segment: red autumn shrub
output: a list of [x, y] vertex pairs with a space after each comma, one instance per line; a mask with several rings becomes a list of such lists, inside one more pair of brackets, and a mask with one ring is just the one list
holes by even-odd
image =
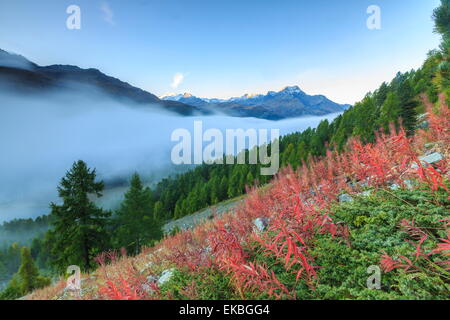
[[103, 295], [110, 300], [142, 300], [142, 293], [140, 294], [136, 288], [133, 288], [124, 278], [120, 278], [116, 281], [108, 280], [105, 286], [99, 289], [99, 293]]

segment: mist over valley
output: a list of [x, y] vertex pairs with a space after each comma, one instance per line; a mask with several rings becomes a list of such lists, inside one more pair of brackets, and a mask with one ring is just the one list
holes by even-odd
[[314, 127], [323, 119], [332, 119], [338, 114], [329, 114], [325, 116], [296, 118], [277, 121], [253, 118], [230, 117], [222, 114], [215, 114], [207, 116], [184, 116], [165, 110], [156, 104], [154, 108], [143, 108], [131, 102], [118, 101], [93, 87], [77, 85], [76, 90], [47, 91], [41, 94], [18, 94], [5, 89], [0, 89], [1, 108], [0, 127], [0, 148], [4, 156], [0, 158], [0, 222], [18, 218], [35, 217], [49, 212], [49, 203], [58, 201], [56, 187], [60, 179], [71, 166], [74, 161], [83, 160], [92, 168], [96, 168], [99, 178], [105, 180], [107, 187], [100, 204], [110, 210], [120, 201], [132, 172], [138, 172], [149, 185], [172, 173], [188, 170], [188, 167], [177, 167], [171, 164], [170, 152], [175, 143], [170, 140], [172, 131], [178, 128], [185, 128], [192, 131], [194, 121], [201, 120], [205, 129], [216, 128], [224, 133], [226, 129], [273, 129], [280, 129], [281, 135]]

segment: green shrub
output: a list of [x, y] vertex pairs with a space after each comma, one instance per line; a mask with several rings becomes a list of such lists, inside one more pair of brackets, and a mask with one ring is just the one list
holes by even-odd
[[227, 300], [239, 298], [235, 294], [230, 282], [230, 278], [222, 272], [210, 268], [195, 272], [184, 272], [176, 270], [170, 280], [162, 286], [161, 293], [163, 298], [175, 299], [216, 300]]

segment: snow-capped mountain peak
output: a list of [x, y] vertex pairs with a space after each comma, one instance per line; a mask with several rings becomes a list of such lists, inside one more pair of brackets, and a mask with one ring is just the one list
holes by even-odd
[[295, 85], [296, 86], [288, 86], [286, 87], [278, 93], [293, 94], [297, 94], [304, 93], [299, 87]]
[[302, 91], [298, 85], [288, 86], [278, 92], [270, 91], [265, 94], [244, 94], [243, 96], [226, 99], [200, 98], [194, 96], [188, 93], [162, 97], [163, 100], [171, 100], [180, 102], [202, 108], [215, 109], [227, 112], [233, 115], [262, 117], [268, 119], [279, 119], [309, 115], [322, 115], [330, 113], [344, 111], [349, 105], [341, 105], [334, 102], [321, 95], [309, 95]]
[[187, 92], [183, 93], [185, 94], [168, 93], [160, 97], [160, 99], [164, 100], [168, 100], [177, 101], [183, 98], [189, 98], [194, 97], [193, 95]]
[[178, 95], [175, 93], [167, 93], [159, 97], [160, 99], [169, 98], [175, 97]]

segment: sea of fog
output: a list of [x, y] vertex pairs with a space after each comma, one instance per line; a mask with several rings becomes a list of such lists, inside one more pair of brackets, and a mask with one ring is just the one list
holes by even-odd
[[[140, 107], [118, 102], [99, 95], [94, 100], [92, 96], [53, 94], [29, 97], [25, 96], [14, 96], [0, 91], [0, 223], [15, 218], [24, 218], [35, 217], [49, 212], [49, 202], [58, 202], [56, 186], [75, 160], [83, 160], [92, 168], [96, 168], [99, 178], [107, 180], [126, 179], [134, 172], [138, 172], [148, 181], [155, 181], [168, 174], [171, 169], [170, 151], [177, 143], [171, 141], [171, 135], [174, 129], [183, 128], [193, 131], [194, 120], [202, 120], [204, 129], [213, 128], [220, 129], [225, 136], [225, 129], [279, 129], [281, 135], [317, 126], [322, 119], [332, 119], [338, 114], [332, 114], [322, 117], [308, 117], [274, 121], [252, 118], [239, 118], [220, 115], [184, 117], [160, 110], [157, 106]], [[107, 191], [101, 205], [110, 209], [120, 200], [126, 187], [118, 187]]]

